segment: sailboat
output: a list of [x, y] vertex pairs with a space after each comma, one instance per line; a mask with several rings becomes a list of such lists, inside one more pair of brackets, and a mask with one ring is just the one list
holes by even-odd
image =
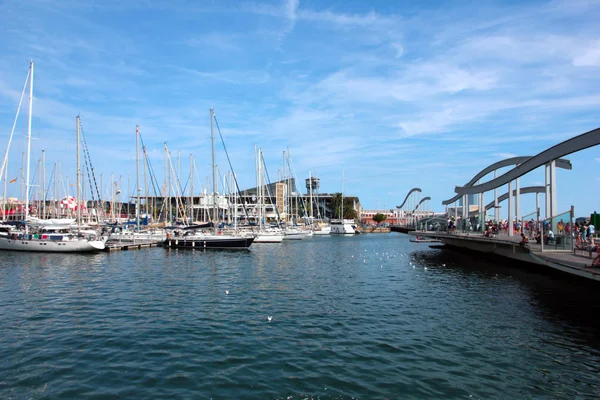
[[267, 228], [264, 222], [265, 218], [264, 195], [264, 191], [265, 185], [263, 171], [263, 163], [262, 150], [255, 147], [257, 183], [256, 190], [256, 209], [258, 224], [258, 233], [255, 238], [254, 243], [280, 243], [284, 240], [284, 235], [280, 228]]
[[211, 131], [212, 163], [213, 181], [213, 214], [212, 218], [213, 224], [213, 228], [212, 232], [208, 232], [204, 229], [199, 228], [197, 229], [191, 226], [184, 230], [182, 236], [170, 236], [166, 239], [164, 247], [169, 248], [204, 249], [248, 249], [254, 240], [254, 235], [243, 235], [227, 234], [222, 230], [218, 228], [219, 215], [217, 205], [217, 199], [216, 186], [217, 178], [215, 161], [214, 138], [214, 111], [211, 107], [210, 111]]
[[[10, 250], [36, 252], [90, 252], [104, 250], [106, 239], [94, 230], [80, 230], [80, 224], [81, 204], [79, 204], [78, 210], [77, 227], [74, 219], [56, 219], [46, 220], [30, 217], [29, 190], [31, 136], [34, 64], [31, 60], [26, 83], [29, 79], [29, 106], [27, 148], [27, 163], [24, 218], [26, 224], [23, 232], [9, 230], [0, 236], [0, 250]], [[77, 152], [78, 198], [81, 198], [79, 154], [79, 116], [77, 122]]]
[[[166, 231], [163, 229], [153, 228], [155, 229], [148, 229], [146, 225], [142, 230], [140, 226], [140, 212], [141, 208], [140, 199], [141, 187], [140, 182], [140, 159], [139, 154], [140, 134], [139, 125], [136, 125], [136, 187], [135, 191], [136, 195], [135, 214], [135, 227], [131, 229], [126, 229], [127, 226], [132, 224], [126, 224], [119, 228], [115, 228], [115, 232], [112, 232], [109, 238], [109, 242], [129, 242], [133, 243], [140, 242], [163, 243], [167, 237]], [[148, 219], [148, 215], [146, 214], [145, 218]]]

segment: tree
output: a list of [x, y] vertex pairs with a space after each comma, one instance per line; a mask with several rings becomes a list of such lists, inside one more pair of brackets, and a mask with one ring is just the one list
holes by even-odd
[[347, 219], [356, 219], [358, 215], [354, 208], [352, 199], [344, 198], [343, 201], [343, 217], [341, 214], [342, 198], [342, 193], [335, 193], [332, 197], [331, 202], [331, 206], [333, 213], [333, 217], [338, 219], [342, 218]]
[[344, 199], [344, 208], [343, 212], [344, 216], [344, 219], [356, 219], [358, 216], [357, 211], [353, 208], [354, 204], [352, 199]]
[[381, 213], [376, 213], [372, 218], [377, 224], [378, 225], [382, 222], [386, 220], [387, 218], [387, 216]]
[[332, 214], [334, 218], [341, 218], [341, 214], [342, 194], [340, 193], [334, 193], [331, 199]]

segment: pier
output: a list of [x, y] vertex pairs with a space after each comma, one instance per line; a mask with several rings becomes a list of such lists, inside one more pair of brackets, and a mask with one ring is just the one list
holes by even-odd
[[542, 245], [537, 243], [529, 243], [524, 246], [520, 245], [521, 236], [509, 236], [505, 234], [500, 234], [495, 237], [485, 237], [481, 234], [457, 232], [458, 233], [415, 231], [409, 233], [410, 235], [440, 240], [445, 246], [459, 250], [466, 250], [490, 254], [539, 266], [543, 266], [596, 281], [600, 281], [600, 268], [591, 268], [592, 258], [589, 251], [576, 249], [572, 251], [542, 249]]
[[[571, 162], [563, 157], [600, 144], [600, 128], [574, 137], [551, 147], [534, 156], [514, 157], [493, 163], [479, 172], [463, 186], [455, 186], [455, 196], [441, 203], [447, 208], [444, 216], [421, 217], [415, 214], [417, 207], [409, 213], [405, 224], [391, 230], [420, 237], [439, 240], [448, 247], [485, 253], [550, 268], [570, 274], [596, 281], [600, 281], [600, 268], [592, 268], [592, 261], [597, 252], [595, 246], [590, 246], [586, 237], [579, 239], [579, 229], [576, 223], [574, 206], [561, 213], [557, 208], [557, 168], [572, 170]], [[545, 184], [541, 186], [520, 187], [520, 178], [539, 168], [543, 168], [545, 173]], [[522, 213], [520, 200], [523, 194], [535, 194], [535, 211]], [[500, 218], [500, 202], [507, 202], [507, 215], [504, 223]], [[485, 192], [493, 192], [493, 201], [486, 205]], [[502, 175], [498, 175], [499, 168], [514, 166]], [[507, 193], [499, 196], [498, 190], [507, 185]], [[400, 209], [413, 192], [421, 192], [417, 187], [410, 191]], [[483, 182], [484, 177], [493, 173], [493, 178]], [[529, 239], [527, 243], [522, 242], [521, 233]], [[493, 210], [493, 217], [488, 219], [488, 210]], [[544, 195], [544, 202], [540, 204], [540, 195]]]
[[137, 249], [148, 248], [158, 246], [158, 242], [150, 240], [135, 240], [131, 241], [123, 240], [117, 241], [108, 241], [105, 245], [105, 251], [109, 252], [113, 251], [124, 250], [132, 250]]

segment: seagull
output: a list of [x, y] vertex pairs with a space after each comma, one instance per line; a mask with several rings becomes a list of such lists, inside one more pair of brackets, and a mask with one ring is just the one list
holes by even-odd
[[225, 290], [226, 295], [230, 294], [229, 293], [229, 291], [227, 290]]
[[273, 317], [272, 316], [268, 316], [267, 318], [269, 322], [271, 321]]
[[424, 270], [427, 270], [429, 268], [425, 267], [424, 266]]
[[445, 265], [447, 264], [442, 264], [443, 267], [447, 266]]

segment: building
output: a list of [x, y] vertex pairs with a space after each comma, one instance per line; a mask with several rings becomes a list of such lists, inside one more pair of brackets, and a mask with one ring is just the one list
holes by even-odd
[[372, 217], [377, 214], [382, 214], [386, 216], [384, 223], [388, 223], [392, 225], [398, 224], [400, 219], [397, 210], [380, 210], [372, 209], [370, 210], [361, 210], [360, 216], [360, 220], [361, 224], [365, 225], [370, 224], [375, 224], [375, 222]]

